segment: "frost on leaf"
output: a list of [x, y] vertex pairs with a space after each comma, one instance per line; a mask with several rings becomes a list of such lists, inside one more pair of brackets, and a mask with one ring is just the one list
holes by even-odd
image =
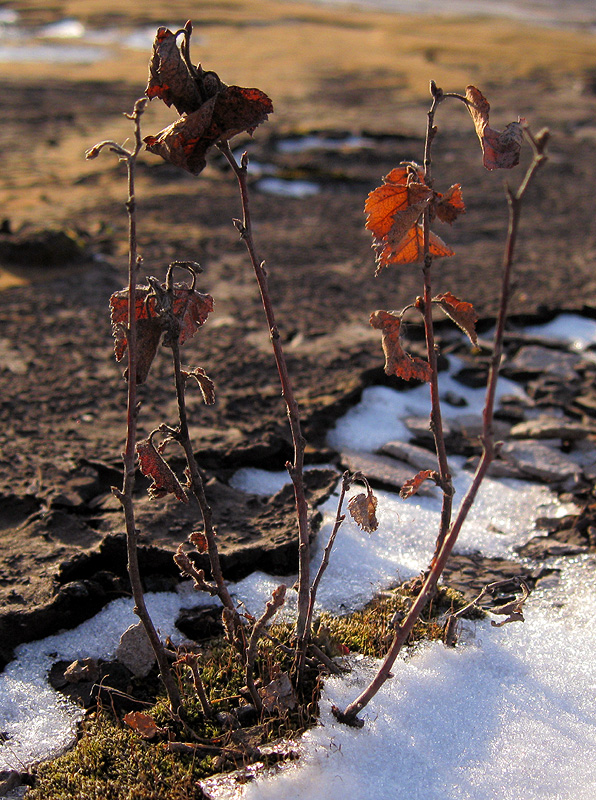
[[470, 85], [466, 89], [466, 97], [469, 102], [468, 109], [472, 117], [477, 134], [480, 141], [483, 153], [483, 164], [489, 170], [501, 168], [510, 169], [518, 164], [523, 136], [523, 119], [508, 124], [502, 132], [490, 127], [489, 122], [490, 105], [486, 99], [476, 87]]
[[437, 472], [433, 470], [423, 470], [419, 472], [412, 478], [406, 481], [401, 488], [400, 495], [402, 499], [407, 499], [418, 492], [419, 489], [423, 482], [429, 479], [437, 482], [439, 476]]
[[[384, 183], [369, 194], [365, 203], [366, 227], [374, 236], [373, 246], [377, 252], [377, 275], [385, 267], [391, 264], [416, 263], [424, 261], [424, 242], [423, 227], [420, 220], [428, 206], [431, 218], [437, 217], [442, 221], [451, 223], [465, 209], [459, 185], [452, 186], [445, 195], [439, 194], [426, 185], [422, 168], [415, 163], [404, 162], [384, 177]], [[429, 237], [429, 253], [435, 257], [451, 256], [454, 252], [431, 231]]]
[[[149, 286], [137, 286], [135, 293], [135, 315], [137, 322], [137, 358], [136, 383], [141, 385], [146, 379], [158, 347], [165, 327], [164, 320], [157, 307], [153, 289]], [[182, 344], [193, 336], [213, 309], [213, 299], [210, 295], [197, 292], [186, 285], [176, 283], [173, 288], [173, 312], [180, 325], [179, 343]], [[112, 332], [114, 337], [114, 348], [116, 360], [121, 361], [128, 347], [128, 289], [115, 292], [110, 299]], [[172, 344], [165, 338], [164, 345]]]
[[365, 532], [373, 532], [377, 530], [378, 526], [378, 522], [376, 517], [377, 499], [369, 487], [367, 493], [361, 493], [352, 497], [347, 505], [349, 511], [356, 524]]
[[473, 345], [477, 345], [477, 335], [475, 327], [478, 317], [472, 304], [461, 300], [456, 297], [450, 292], [446, 292], [435, 297], [433, 301], [438, 303], [447, 316], [451, 318], [469, 338]]
[[382, 331], [382, 345], [386, 360], [385, 367], [385, 373], [389, 375], [395, 375], [406, 380], [416, 379], [425, 382], [431, 379], [431, 371], [428, 363], [417, 357], [412, 357], [402, 348], [400, 340], [400, 318], [396, 315], [387, 311], [377, 310], [370, 316], [370, 323], [372, 327]]
[[152, 478], [153, 482], [148, 489], [149, 496], [153, 498], [163, 497], [168, 494], [174, 494], [180, 502], [188, 503], [188, 498], [177, 477], [154, 446], [150, 435], [148, 439], [139, 441], [136, 446], [140, 469], [143, 475]]
[[191, 377], [195, 378], [200, 389], [204, 401], [206, 405], [213, 405], [215, 402], [215, 388], [213, 380], [208, 376], [202, 368], [198, 367], [189, 372], [182, 369], [182, 375], [186, 380]]
[[[197, 175], [202, 171], [206, 164], [206, 151], [219, 141], [228, 140], [242, 132], [252, 133], [256, 127], [267, 119], [273, 108], [270, 98], [259, 89], [228, 86], [221, 81], [215, 72], [204, 71], [201, 66], [191, 68], [182, 57], [175, 34], [166, 28], [160, 28], [155, 39], [146, 94], [149, 98], [158, 97], [168, 105], [174, 105], [182, 116], [155, 136], [149, 136], [144, 139], [147, 149], [175, 165]], [[188, 22], [184, 33], [187, 43], [190, 37], [190, 26]]]

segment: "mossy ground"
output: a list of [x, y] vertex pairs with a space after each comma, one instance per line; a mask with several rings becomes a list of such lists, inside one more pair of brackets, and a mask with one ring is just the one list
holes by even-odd
[[[282, 739], [295, 737], [316, 722], [319, 696], [325, 671], [323, 667], [308, 670], [296, 707], [279, 709], [244, 723], [238, 709], [249, 709], [242, 665], [234, 648], [219, 638], [198, 650], [202, 678], [214, 713], [211, 719], [206, 717], [196, 696], [189, 671], [184, 667], [179, 676], [185, 702], [186, 726], [172, 719], [165, 698], [161, 698], [145, 713], [153, 719], [159, 731], [151, 740], [145, 739], [107, 706], [93, 710], [82, 725], [78, 743], [71, 751], [39, 768], [35, 787], [27, 793], [27, 800], [177, 800], [190, 800], [203, 797], [199, 781], [216, 773], [238, 768], [256, 759], [259, 747]], [[391, 620], [406, 612], [417, 590], [413, 581], [372, 600], [364, 609], [339, 617], [324, 612], [314, 626], [314, 641], [331, 659], [348, 651], [375, 657], [383, 656], [391, 637]], [[263, 638], [255, 668], [257, 682], [264, 686], [281, 673], [291, 671], [293, 656], [290, 646], [293, 629], [288, 625], [281, 624], [270, 627], [269, 638]], [[421, 616], [408, 643], [411, 648], [421, 641], [439, 639], [444, 635], [441, 619], [445, 612], [462, 608], [465, 602], [458, 592], [442, 588]]]

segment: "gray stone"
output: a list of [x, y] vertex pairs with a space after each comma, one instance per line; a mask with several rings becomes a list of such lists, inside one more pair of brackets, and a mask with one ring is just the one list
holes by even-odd
[[383, 445], [378, 452], [413, 466], [418, 470], [437, 469], [438, 467], [436, 455], [431, 451], [413, 444], [399, 441], [394, 441]]
[[510, 436], [515, 439], [559, 439], [570, 440], [583, 439], [587, 437], [589, 433], [588, 427], [564, 417], [541, 416], [537, 418], [518, 423], [511, 428], [510, 432]]
[[[413, 478], [417, 470], [410, 465], [389, 457], [357, 451], [344, 451], [341, 455], [342, 466], [352, 472], [361, 472], [370, 481], [399, 491], [405, 482]], [[418, 490], [419, 495], [434, 495], [434, 485], [427, 481]]]
[[548, 375], [563, 381], [571, 381], [578, 378], [577, 370], [585, 363], [580, 355], [535, 345], [530, 345], [520, 348], [513, 358], [504, 364], [502, 370], [503, 374], [514, 379], [526, 379], [542, 375]]
[[559, 451], [543, 443], [532, 440], [519, 440], [504, 443], [500, 451], [500, 456], [504, 461], [513, 465], [528, 477], [536, 478], [545, 482], [560, 482], [572, 477], [577, 477], [581, 471], [576, 462]]
[[[470, 413], [451, 418], [443, 418], [443, 434], [448, 452], [468, 454], [478, 450], [480, 445], [479, 438], [482, 433], [483, 427], [482, 415]], [[405, 418], [404, 423], [410, 432], [418, 441], [434, 445], [434, 438], [430, 429], [428, 417], [412, 417]], [[506, 421], [494, 419], [493, 424], [493, 430], [496, 441], [508, 437], [510, 426]]]
[[146, 677], [151, 670], [155, 661], [155, 655], [143, 626], [140, 621], [130, 626], [122, 635], [119, 646], [116, 651], [116, 659], [125, 666], [137, 677]]

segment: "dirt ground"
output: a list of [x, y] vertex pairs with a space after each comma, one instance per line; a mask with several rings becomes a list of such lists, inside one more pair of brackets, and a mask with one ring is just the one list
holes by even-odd
[[[354, 11], [327, 11], [291, 3], [168, 3], [145, 3], [142, 14], [115, 3], [57, 1], [50, 6], [36, 1], [11, 4], [31, 27], [73, 15], [94, 27], [130, 28], [195, 19], [195, 57], [229, 83], [262, 88], [273, 97], [275, 112], [251, 139], [239, 140], [255, 163], [272, 165], [277, 178], [314, 181], [321, 191], [308, 197], [274, 197], [259, 190], [256, 172], [251, 200], [259, 258], [266, 260], [271, 290], [308, 441], [307, 461], [328, 464], [334, 456], [325, 445], [325, 431], [368, 384], [385, 381], [378, 334], [367, 323], [373, 309], [399, 309], [421, 293], [419, 269], [410, 266], [374, 277], [374, 258], [362, 211], [365, 197], [400, 160], [422, 160], [428, 82], [432, 77], [447, 90], [462, 91], [468, 82], [478, 83], [492, 103], [492, 124], [499, 129], [519, 115], [551, 129], [550, 161], [533, 188], [524, 211], [512, 313], [520, 318], [546, 318], [562, 308], [596, 315], [596, 227], [593, 198], [596, 173], [596, 50], [589, 36], [479, 20], [412, 20]], [[6, 648], [53, 625], [60, 613], [64, 624], [77, 621], [71, 598], [85, 596], [98, 606], [122, 590], [122, 521], [109, 487], [118, 483], [124, 438], [125, 383], [113, 357], [107, 298], [126, 283], [125, 170], [111, 154], [86, 163], [83, 150], [105, 138], [123, 141], [132, 132], [124, 115], [143, 92], [149, 54], [115, 48], [104, 62], [80, 67], [0, 63], [2, 85], [0, 285], [0, 591]], [[263, 550], [288, 532], [284, 511], [271, 531], [264, 530], [265, 501], [232, 498], [225, 482], [240, 465], [281, 469], [290, 452], [285, 414], [257, 288], [241, 241], [230, 220], [241, 215], [235, 182], [221, 158], [213, 154], [204, 173], [196, 179], [145, 153], [138, 168], [139, 234], [144, 274], [162, 277], [170, 260], [196, 260], [205, 268], [198, 287], [214, 296], [216, 311], [184, 354], [187, 364], [203, 367], [216, 383], [218, 401], [209, 409], [191, 397], [191, 426], [201, 463], [225, 512], [219, 520], [228, 553], [243, 551], [230, 567], [236, 576], [264, 562]], [[472, 303], [485, 321], [494, 315], [507, 214], [502, 176], [485, 172], [470, 118], [461, 106], [439, 111], [434, 174], [438, 191], [461, 181], [468, 212], [452, 229], [436, 229], [457, 254], [436, 264], [436, 292], [449, 291]], [[170, 515], [141, 499], [140, 522], [144, 544], [156, 548], [153, 589], [174, 574], [163, 558], [193, 527], [190, 518], [174, 524]], [[176, 418], [167, 351], [161, 352], [142, 391], [141, 433]], [[365, 137], [365, 144], [287, 152], [279, 142], [317, 132], [331, 138], [354, 134]], [[157, 133], [175, 114], [154, 100], [144, 118], [144, 134]], [[520, 167], [505, 177], [515, 185], [521, 179]], [[318, 491], [324, 494], [330, 475], [321, 474]], [[294, 559], [277, 563], [272, 568], [290, 569]]]

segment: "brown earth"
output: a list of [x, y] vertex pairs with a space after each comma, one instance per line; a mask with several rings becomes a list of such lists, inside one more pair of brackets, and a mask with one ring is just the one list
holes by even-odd
[[[277, 112], [244, 145], [255, 163], [273, 165], [278, 178], [315, 180], [321, 192], [305, 198], [272, 197], [259, 191], [255, 177], [251, 201], [259, 257], [266, 261], [277, 317], [302, 413], [309, 463], [331, 463], [335, 456], [325, 447], [325, 431], [369, 383], [385, 382], [378, 334], [367, 325], [375, 308], [400, 308], [421, 293], [419, 269], [411, 266], [374, 277], [374, 260], [361, 212], [366, 195], [398, 161], [422, 159], [427, 102], [421, 90], [433, 77], [447, 90], [461, 91], [469, 81], [479, 83], [493, 104], [491, 123], [500, 128], [519, 115], [552, 131], [549, 163], [530, 192], [523, 219], [512, 313], [521, 319], [546, 318], [562, 308], [596, 314], [596, 227], [593, 198], [596, 173], [596, 56], [589, 36], [477, 20], [418, 21], [354, 11], [331, 12], [297, 4], [169, 3], [167, 19], [193, 17], [205, 38], [194, 55], [232, 84], [257, 85], [272, 96]], [[132, 131], [122, 115], [143, 92], [148, 55], [117, 50], [108, 61], [75, 70], [58, 65], [40, 79], [37, 65], [0, 65], [3, 88], [0, 193], [5, 222], [0, 235], [0, 531], [0, 590], [5, 658], [14, 644], [60, 623], [70, 625], [123, 590], [122, 519], [109, 487], [118, 483], [124, 432], [125, 383], [113, 358], [107, 301], [126, 281], [125, 174], [115, 157], [105, 154], [92, 163], [83, 161], [83, 150], [105, 137], [123, 141]], [[190, 397], [192, 430], [201, 465], [207, 473], [232, 578], [258, 566], [288, 573], [296, 566], [291, 544], [291, 497], [269, 501], [231, 494], [226, 482], [233, 471], [244, 464], [280, 470], [290, 453], [287, 423], [257, 287], [231, 218], [240, 216], [237, 188], [228, 168], [216, 153], [198, 180], [146, 154], [138, 167], [139, 233], [144, 273], [162, 277], [170, 260], [193, 259], [205, 268], [198, 288], [215, 296], [216, 312], [184, 353], [187, 363], [203, 367], [215, 382], [219, 398], [212, 408]], [[461, 181], [468, 212], [451, 230], [438, 230], [457, 254], [436, 264], [436, 292], [449, 291], [473, 303], [484, 321], [494, 316], [507, 213], [501, 176], [483, 170], [477, 139], [464, 108], [446, 105], [439, 112], [434, 174], [439, 191]], [[193, 518], [177, 517], [142, 499], [140, 524], [151, 588], [170, 585], [175, 576], [168, 555], [194, 526]], [[164, 23], [160, 3], [145, 3], [143, 13], [125, 16], [121, 3], [71, 2], [13, 4], [31, 25], [73, 15], [97, 27]], [[166, 350], [158, 355], [142, 396], [141, 433], [176, 417]], [[367, 136], [367, 146], [288, 153], [278, 147], [280, 140], [316, 131], [331, 137], [355, 133]], [[145, 133], [154, 133], [175, 117], [155, 101], [145, 116]], [[320, 473], [317, 492], [324, 494], [331, 476]], [[515, 185], [521, 178], [520, 168], [505, 176]], [[275, 509], [274, 521], [264, 525], [269, 509]]]

